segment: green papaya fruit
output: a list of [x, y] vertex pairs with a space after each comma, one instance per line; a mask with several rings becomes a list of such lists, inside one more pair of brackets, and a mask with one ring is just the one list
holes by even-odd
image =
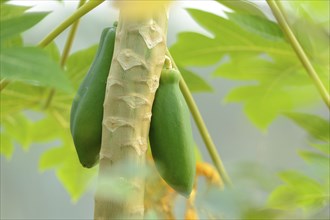
[[158, 171], [163, 179], [175, 190], [184, 196], [189, 197], [193, 187], [196, 170], [196, 164], [194, 152], [194, 143], [190, 119], [190, 113], [187, 105], [179, 87], [180, 73], [174, 69], [164, 68], [161, 74], [160, 85], [156, 92], [155, 99], [152, 108], [152, 115], [149, 134], [150, 148]]
[[80, 162], [84, 167], [89, 168], [93, 167], [99, 161], [99, 153], [101, 145], [103, 112], [103, 104], [105, 96], [106, 85], [113, 54], [116, 31], [116, 27], [109, 28], [105, 28], [102, 33], [99, 44], [98, 49], [91, 66], [86, 76], [79, 87], [72, 104], [70, 116], [70, 128], [74, 143]]

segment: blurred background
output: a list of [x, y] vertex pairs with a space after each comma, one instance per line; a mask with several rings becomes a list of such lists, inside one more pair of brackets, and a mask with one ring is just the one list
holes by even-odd
[[[244, 166], [253, 167], [257, 170], [266, 174], [263, 178], [270, 178], [269, 181], [276, 180], [276, 172], [285, 169], [304, 168], [304, 163], [297, 155], [297, 150], [307, 148], [305, 139], [306, 135], [304, 131], [288, 120], [280, 117], [269, 127], [268, 131], [262, 132], [251, 123], [244, 114], [240, 104], [224, 104], [223, 100], [228, 91], [240, 82], [212, 77], [210, 73], [215, 69], [211, 67], [205, 68], [197, 68], [193, 70], [206, 80], [214, 89], [214, 93], [193, 93], [194, 97], [197, 104], [224, 163], [235, 184], [235, 176], [242, 175]], [[93, 189], [90, 190], [76, 202], [72, 201], [69, 195], [57, 179], [53, 171], [40, 172], [38, 166], [40, 155], [57, 143], [50, 143], [46, 144], [35, 144], [26, 152], [16, 144], [14, 153], [10, 161], [1, 155], [1, 200], [0, 219], [93, 219], [94, 200]], [[35, 45], [65, 18], [69, 16], [76, 8], [78, 1], [27, 1], [11, 1], [11, 4], [32, 5], [31, 11], [53, 11], [45, 19], [32, 29], [24, 33], [24, 40], [26, 44]], [[101, 32], [105, 26], [111, 26], [118, 16], [118, 11], [113, 9], [110, 2], [105, 2], [89, 13], [81, 21], [73, 46], [72, 53], [97, 43]], [[177, 1], [172, 7], [170, 11], [168, 35], [168, 45], [171, 46], [175, 42], [178, 33], [184, 31], [191, 31], [209, 34], [191, 19], [185, 9], [186, 7], [202, 9], [217, 14], [223, 14], [223, 10], [227, 9], [212, 1]], [[212, 163], [195, 125], [193, 125], [195, 140], [202, 154], [204, 160]], [[329, 113], [322, 105], [308, 110], [328, 117]], [[68, 32], [66, 31], [55, 40], [57, 45], [62, 49]], [[264, 1], [258, 0], [258, 5], [271, 16], [268, 8]]]

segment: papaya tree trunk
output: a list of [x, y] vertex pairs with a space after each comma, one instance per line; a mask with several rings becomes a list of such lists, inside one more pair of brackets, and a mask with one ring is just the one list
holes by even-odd
[[[100, 220], [124, 218], [143, 219], [144, 215], [144, 178], [141, 174], [145, 165], [145, 156], [148, 145], [148, 138], [151, 116], [151, 110], [156, 90], [159, 84], [160, 73], [165, 59], [167, 25], [168, 19], [167, 8], [165, 6], [143, 16], [133, 16], [125, 14], [125, 10], [121, 10], [116, 33], [115, 49], [107, 83], [104, 105], [104, 112], [102, 128], [102, 143], [100, 155], [98, 187], [95, 197], [94, 219]], [[135, 172], [118, 171], [123, 164], [130, 164]], [[118, 192], [125, 190], [122, 194]]]

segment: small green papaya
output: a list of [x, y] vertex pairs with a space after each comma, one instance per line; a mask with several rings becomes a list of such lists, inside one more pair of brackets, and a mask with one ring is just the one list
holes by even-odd
[[155, 99], [152, 108], [152, 115], [149, 134], [150, 148], [158, 171], [163, 179], [175, 190], [184, 196], [189, 197], [193, 187], [196, 170], [196, 164], [194, 152], [194, 143], [190, 119], [190, 113], [187, 105], [179, 87], [180, 74], [177, 70], [165, 68], [161, 73], [160, 84], [156, 92]]
[[105, 96], [106, 85], [113, 54], [116, 31], [116, 27], [109, 28], [105, 28], [102, 33], [99, 44], [98, 49], [91, 66], [86, 76], [80, 85], [72, 104], [70, 116], [70, 128], [76, 150], [81, 164], [85, 167], [89, 168], [94, 166], [99, 161], [99, 153], [101, 145], [103, 112], [103, 104]]

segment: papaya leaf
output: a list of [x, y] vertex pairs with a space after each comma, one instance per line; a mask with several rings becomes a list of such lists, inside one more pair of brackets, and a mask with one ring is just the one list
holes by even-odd
[[329, 6], [329, 1], [305, 1], [298, 4], [294, 1], [283, 1], [282, 3], [284, 7], [286, 13], [287, 19], [293, 32], [309, 58], [324, 84], [328, 91], [329, 89], [330, 65], [329, 61], [330, 57], [329, 48], [330, 19], [329, 15], [330, 11]]
[[330, 11], [329, 6], [329, 1], [305, 1], [300, 4], [294, 1], [283, 1], [282, 3], [286, 11], [287, 19], [294, 34], [312, 63], [327, 90], [329, 91], [330, 67], [329, 59], [330, 59], [329, 47], [330, 19], [329, 15]]
[[55, 171], [57, 177], [67, 191], [70, 195], [73, 201], [76, 202], [81, 196], [87, 190], [91, 180], [95, 177], [97, 171], [96, 168], [90, 169], [83, 168], [78, 159], [73, 143], [71, 135], [68, 124], [62, 122], [66, 120], [66, 119], [60, 116], [62, 115], [55, 110], [52, 110], [47, 116], [46, 118], [48, 126], [57, 133], [57, 137], [60, 141], [59, 145], [44, 152], [40, 158], [39, 165], [40, 170], [43, 172], [51, 169]]
[[283, 33], [279, 27], [275, 22], [271, 21], [266, 18], [262, 18], [258, 16], [234, 13], [227, 13], [227, 15], [231, 21], [232, 21], [243, 29], [251, 33], [253, 33], [261, 36], [267, 39], [277, 41], [285, 41]]
[[24, 110], [28, 109], [32, 109], [38, 107], [42, 105], [44, 96], [45, 88], [22, 83], [23, 82], [12, 82], [0, 93], [1, 99], [1, 116], [4, 117], [7, 115], [15, 114]]
[[52, 124], [53, 118], [44, 116], [43, 118], [33, 123], [33, 125], [31, 129], [31, 133], [30, 135], [33, 142], [41, 143], [51, 141], [49, 140], [54, 140], [58, 139], [60, 131], [54, 126], [49, 126]]
[[[25, 11], [29, 9], [30, 7], [25, 6], [21, 6], [8, 4], [1, 4], [0, 23], [1, 25], [2, 23], [2, 22], [6, 20], [15, 18], [23, 15]], [[22, 46], [23, 44], [23, 40], [21, 36], [19, 35], [18, 35], [2, 40], [0, 40], [2, 49], [11, 47], [16, 46]]]
[[252, 220], [250, 219], [259, 220], [266, 219], [268, 220], [279, 219], [279, 218], [281, 214], [278, 210], [267, 208], [261, 208], [257, 207], [255, 208], [250, 208], [243, 212], [243, 216], [242, 219], [245, 220]]
[[27, 13], [17, 17], [1, 20], [1, 29], [0, 38], [1, 42], [9, 38], [17, 35], [29, 29], [41, 21], [48, 13], [46, 12], [39, 12], [37, 13]]
[[[40, 159], [39, 166], [41, 171], [45, 171], [51, 169], [55, 170], [56, 175], [67, 191], [70, 195], [73, 201], [76, 202], [81, 196], [87, 190], [91, 180], [96, 176], [97, 170], [96, 168], [90, 169], [83, 168], [79, 162], [75, 151], [72, 142], [71, 144], [65, 141], [61, 147], [52, 148], [43, 154]], [[62, 132], [61, 139], [66, 138]]]
[[3, 139], [4, 143], [2, 151], [6, 157], [10, 157], [13, 152], [13, 147], [14, 143], [18, 143], [23, 149], [27, 151], [33, 143], [44, 143], [58, 138], [58, 130], [50, 125], [49, 127], [51, 121], [50, 118], [44, 117], [41, 112], [34, 112], [41, 117], [41, 119], [35, 120], [31, 120], [31, 117], [27, 116], [28, 115], [21, 111], [13, 114], [7, 114], [2, 116], [1, 127], [1, 139]]
[[52, 42], [45, 47], [44, 49], [49, 55], [52, 59], [58, 63], [60, 62], [60, 53], [59, 49], [54, 41]]
[[0, 21], [11, 19], [23, 15], [25, 11], [31, 8], [32, 7], [26, 6], [21, 6], [9, 4], [4, 4], [1, 2], [2, 3], [1, 6]]
[[303, 159], [309, 163], [319, 165], [317, 166], [321, 167], [327, 171], [329, 171], [329, 168], [330, 160], [329, 156], [326, 156], [321, 154], [308, 151], [300, 151], [299, 154]]
[[8, 116], [2, 118], [1, 125], [2, 129], [1, 134], [12, 140], [7, 142], [6, 144], [11, 144], [12, 146], [7, 146], [11, 148], [13, 147], [14, 141], [18, 142], [22, 147], [24, 150], [28, 150], [32, 141], [30, 134], [31, 133], [32, 121], [27, 118], [26, 116], [21, 113], [17, 113], [19, 114], [11, 115], [6, 115]]
[[281, 88], [277, 89], [273, 89], [266, 85], [262, 85], [258, 86], [242, 86], [234, 89], [227, 95], [226, 100], [228, 102], [244, 102], [244, 111], [248, 117], [256, 126], [262, 130], [266, 130], [270, 123], [279, 115], [295, 108], [305, 106], [307, 101], [312, 102], [315, 97], [315, 93], [311, 92], [312, 88], [308, 87], [303, 89], [301, 88], [299, 89], [289, 90]]
[[89, 186], [90, 186], [91, 182], [96, 176], [97, 172], [97, 168], [87, 170], [84, 168], [79, 164], [74, 164], [68, 163], [63, 166], [63, 168], [56, 171], [57, 176], [64, 186], [65, 188], [69, 193], [73, 202], [77, 202], [80, 197], [87, 191]]
[[20, 48], [8, 48], [4, 50], [1, 50], [0, 57], [1, 71], [2, 77], [6, 78], [10, 80], [16, 80], [21, 81], [35, 85], [48, 86], [61, 90], [68, 92], [72, 92], [72, 88], [70, 83], [57, 63], [51, 59], [45, 51], [39, 48], [31, 47], [22, 47]]
[[78, 88], [82, 80], [85, 76], [87, 73], [94, 58], [97, 49], [97, 45], [94, 45], [90, 47], [76, 52], [69, 56], [67, 61], [66, 70], [66, 74], [72, 82], [74, 86], [75, 89], [79, 89]]
[[23, 44], [23, 39], [20, 35], [18, 35], [16, 36], [3, 41], [2, 43], [1, 41], [1, 47], [5, 49], [5, 48], [16, 47], [22, 47], [24, 43]]
[[311, 208], [322, 208], [328, 202], [327, 193], [322, 185], [315, 180], [311, 178], [296, 171], [286, 171], [280, 173], [280, 177], [286, 184], [278, 187], [269, 195], [268, 205], [273, 208], [284, 209], [292, 209], [301, 208], [307, 210]]
[[42, 173], [43, 172], [49, 169], [56, 169], [60, 168], [63, 162], [62, 158], [63, 156], [63, 152], [64, 154], [66, 149], [65, 149], [62, 147], [54, 147], [44, 152], [39, 161], [39, 169]]
[[5, 156], [8, 160], [10, 160], [14, 151], [14, 147], [12, 139], [9, 134], [7, 134], [2, 131], [0, 133], [0, 154]]
[[297, 206], [297, 202], [299, 199], [299, 191], [298, 191], [294, 188], [286, 185], [283, 185], [279, 186], [270, 194], [268, 202], [268, 206], [272, 208], [287, 210], [291, 209], [295, 209]]
[[300, 64], [293, 64], [289, 61], [282, 60], [278, 57], [269, 57], [263, 54], [256, 56], [239, 56], [231, 57], [230, 60], [222, 64], [214, 71], [213, 75], [222, 77], [234, 80], [251, 80], [259, 82], [261, 84], [267, 84], [271, 89], [275, 89], [284, 87], [289, 86], [310, 86], [310, 79], [301, 67]]
[[233, 10], [242, 14], [246, 14], [255, 15], [259, 17], [265, 17], [265, 14], [258, 8], [256, 4], [251, 1], [245, 0], [237, 0], [233, 1], [223, 0], [217, 0], [219, 3]]
[[213, 90], [211, 86], [202, 78], [196, 74], [184, 68], [178, 67], [181, 73], [187, 84], [190, 91], [195, 93], [200, 92], [212, 92]]
[[324, 119], [319, 116], [305, 113], [289, 112], [291, 113], [285, 113], [285, 116], [289, 118], [295, 123], [301, 127], [308, 133], [310, 137], [314, 138], [317, 140], [323, 141], [329, 143], [330, 141], [330, 123], [329, 121]]
[[[246, 85], [234, 88], [226, 97], [226, 101], [231, 102], [243, 102], [245, 114], [256, 126], [262, 130], [266, 130], [271, 123], [280, 115], [285, 112], [289, 112], [299, 108], [308, 106], [318, 103], [321, 99], [318, 94], [308, 75], [293, 51], [290, 45], [283, 39], [283, 35], [276, 23], [271, 21], [266, 18], [257, 18], [256, 15], [243, 13], [235, 13], [229, 14], [229, 20], [211, 13], [206, 12], [195, 9], [188, 9], [188, 12], [194, 20], [209, 32], [211, 36], [206, 36], [198, 33], [186, 32], [179, 34], [178, 41], [171, 47], [171, 52], [178, 65], [184, 68], [191, 66], [203, 66], [213, 64], [220, 63], [219, 67], [214, 71], [213, 76], [218, 77], [223, 77], [235, 80], [246, 81]], [[323, 60], [327, 60], [327, 52], [322, 55], [317, 55], [312, 59], [321, 79], [328, 88], [329, 74], [328, 64], [324, 65]], [[324, 47], [322, 51], [326, 51], [328, 47]], [[198, 44], [191, 42], [199, 42]]]
[[306, 1], [302, 2], [290, 1], [283, 1], [283, 5], [287, 12], [289, 18], [289, 22], [292, 24], [293, 23], [297, 20], [304, 20], [318, 26], [322, 26], [329, 34], [329, 19], [330, 21], [329, 14], [330, 12], [329, 1]]
[[[233, 56], [245, 54], [249, 54], [251, 56], [255, 56], [264, 53], [271, 55], [279, 55], [282, 57], [293, 58], [294, 54], [291, 50], [290, 46], [285, 42], [281, 41], [275, 41], [267, 40], [262, 36], [252, 33], [246, 31], [230, 20], [224, 18], [211, 13], [195, 9], [187, 9], [188, 12], [196, 22], [212, 34], [212, 38], [204, 36], [204, 35], [192, 32], [183, 32], [178, 35], [178, 40], [171, 48], [171, 52], [175, 60], [177, 60], [181, 66], [203, 66], [213, 64], [217, 62], [226, 54]], [[199, 42], [197, 43], [193, 43], [191, 42]]]
[[330, 155], [330, 148], [329, 143], [318, 144], [314, 143], [310, 143], [310, 147], [311, 146], [323, 153], [327, 155]]
[[[322, 186], [315, 180], [297, 171], [293, 170], [287, 170], [289, 171], [284, 171], [279, 173], [280, 178], [289, 185], [297, 187], [298, 188], [296, 189], [301, 188], [301, 190], [310, 190], [322, 192]], [[302, 184], [299, 185], [298, 183], [304, 183], [304, 185]]]

